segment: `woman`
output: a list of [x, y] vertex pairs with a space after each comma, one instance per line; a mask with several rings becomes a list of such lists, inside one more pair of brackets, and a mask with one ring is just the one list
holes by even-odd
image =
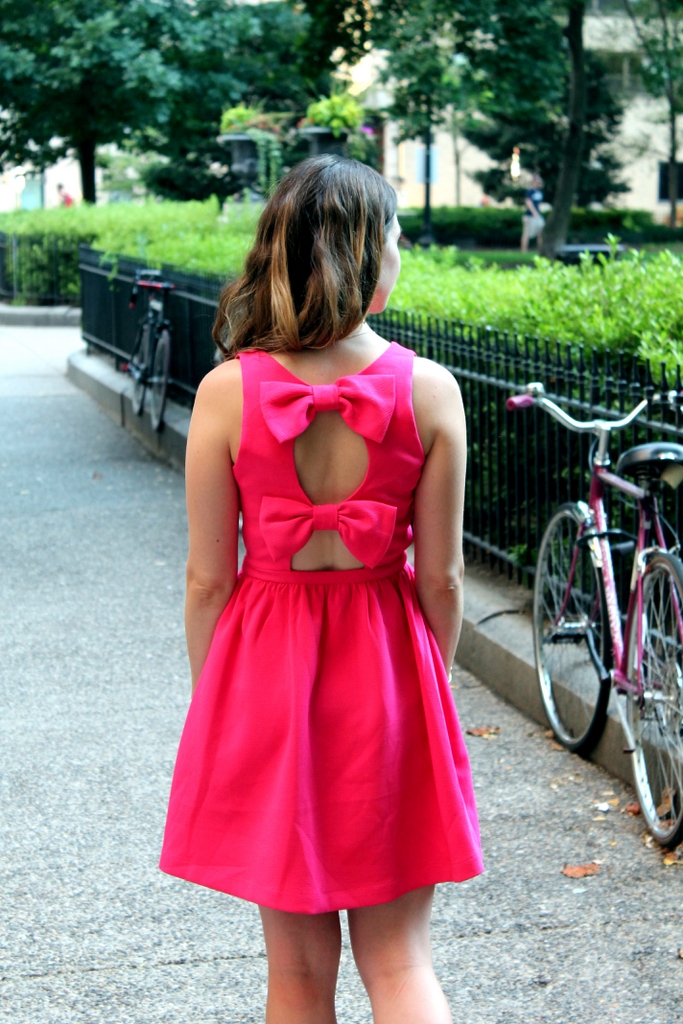
[[[366, 314], [384, 310], [400, 269], [395, 193], [378, 173], [354, 161], [325, 155], [299, 164], [282, 180], [263, 212], [243, 276], [222, 293], [214, 335], [226, 361], [201, 381], [188, 440], [186, 473], [190, 542], [187, 576], [186, 627], [194, 694], [178, 753], [161, 864], [168, 873], [253, 901], [260, 907], [268, 958], [267, 1024], [328, 1024], [335, 1021], [334, 997], [340, 953], [339, 909], [347, 909], [354, 957], [378, 1023], [450, 1022], [449, 1010], [430, 963], [429, 922], [434, 883], [468, 879], [482, 870], [476, 813], [468, 761], [448, 683], [461, 623], [463, 566], [461, 536], [465, 459], [464, 417], [458, 387], [447, 370], [379, 337], [366, 323]], [[247, 555], [238, 574], [238, 517], [241, 510]], [[406, 564], [405, 551], [415, 536], [415, 572]]]

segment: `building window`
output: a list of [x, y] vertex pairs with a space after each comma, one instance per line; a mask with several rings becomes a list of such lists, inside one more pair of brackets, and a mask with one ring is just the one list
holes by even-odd
[[[417, 144], [415, 152], [415, 180], [417, 184], [425, 184], [425, 164], [426, 146]], [[430, 147], [430, 184], [434, 185], [438, 183], [438, 148], [435, 144]]]
[[[659, 201], [669, 201], [669, 164], [660, 162], [659, 165], [659, 186], [658, 197]], [[677, 165], [677, 200], [683, 199], [683, 163], [679, 162]]]

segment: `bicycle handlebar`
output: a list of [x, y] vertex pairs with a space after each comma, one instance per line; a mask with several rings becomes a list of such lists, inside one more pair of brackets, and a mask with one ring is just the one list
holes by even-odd
[[535, 398], [529, 394], [523, 394], [521, 395], [511, 396], [506, 401], [506, 407], [508, 411], [513, 412], [523, 408], [532, 407], [535, 403]]
[[[554, 402], [545, 396], [543, 385], [539, 383], [531, 383], [526, 386], [526, 393], [508, 398], [506, 402], [506, 408], [512, 412], [535, 405], [539, 405], [566, 427], [575, 432], [585, 433], [605, 431], [609, 432], [626, 428], [647, 408], [648, 399], [644, 399], [628, 414], [620, 420], [609, 420], [599, 419], [588, 421], [579, 421], [570, 416]], [[664, 395], [654, 395], [653, 400], [665, 401], [672, 405], [683, 398], [675, 392], [670, 392]]]

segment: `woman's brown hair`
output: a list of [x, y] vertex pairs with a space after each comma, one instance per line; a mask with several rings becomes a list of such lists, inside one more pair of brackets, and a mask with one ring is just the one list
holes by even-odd
[[254, 247], [248, 255], [243, 275], [222, 290], [212, 336], [225, 358], [231, 358], [242, 349], [251, 348], [273, 351], [323, 348], [348, 335], [363, 321], [377, 286], [381, 268], [385, 233], [395, 214], [397, 202], [393, 188], [374, 169], [354, 160], [328, 155], [303, 160], [281, 180], [260, 217]]

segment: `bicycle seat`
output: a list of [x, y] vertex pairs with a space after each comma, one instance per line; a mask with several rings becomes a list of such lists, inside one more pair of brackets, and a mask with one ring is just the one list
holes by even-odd
[[670, 442], [655, 442], [635, 446], [622, 453], [618, 460], [615, 471], [617, 475], [636, 476], [644, 475], [661, 478], [673, 488], [677, 487], [683, 480], [683, 445]]

